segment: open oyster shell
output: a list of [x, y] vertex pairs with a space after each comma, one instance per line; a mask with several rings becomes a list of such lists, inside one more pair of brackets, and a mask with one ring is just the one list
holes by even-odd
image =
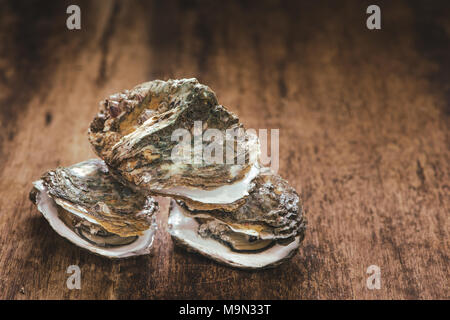
[[242, 205], [232, 212], [221, 210], [191, 210], [181, 201], [171, 200], [169, 222], [169, 232], [176, 243], [226, 265], [244, 269], [253, 269], [271, 267], [278, 265], [295, 254], [303, 238], [306, 227], [306, 221], [304, 217], [300, 198], [293, 188], [289, 186], [287, 182], [277, 175], [269, 174], [259, 176], [254, 180], [255, 186]]
[[91, 159], [66, 168], [59, 168], [49, 171], [43, 175], [41, 179], [33, 183], [34, 187], [30, 194], [30, 198], [48, 221], [55, 231], [75, 244], [92, 252], [112, 258], [122, 258], [150, 253], [156, 227], [153, 214], [158, 210], [158, 204], [154, 199], [137, 193], [116, 181], [109, 173], [108, 169], [103, 161], [96, 159]]
[[[215, 93], [208, 87], [199, 83], [196, 79], [166, 80], [157, 80], [141, 84], [131, 90], [112, 95], [101, 103], [100, 111], [91, 123], [88, 135], [95, 152], [107, 163], [114, 175], [129, 186], [148, 193], [172, 196], [190, 202], [192, 206], [198, 206], [231, 204], [248, 195], [250, 183], [259, 173], [259, 142], [256, 135], [245, 132], [237, 116], [230, 112], [218, 103]], [[175, 130], [182, 130], [192, 133], [193, 140], [195, 135], [202, 135], [207, 129], [216, 129], [225, 137], [221, 142], [223, 146], [237, 145], [231, 151], [231, 155], [224, 151], [224, 161], [211, 163], [195, 159], [195, 155], [189, 154], [190, 161], [174, 161], [173, 152], [179, 143], [173, 136]], [[192, 141], [193, 151], [206, 148], [214, 141], [202, 140], [199, 145]], [[236, 139], [239, 132], [242, 138]]]

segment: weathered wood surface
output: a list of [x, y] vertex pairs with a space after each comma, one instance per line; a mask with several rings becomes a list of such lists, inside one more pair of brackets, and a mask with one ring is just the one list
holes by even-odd
[[[66, 8], [72, 2], [58, 1], [0, 1], [0, 176], [0, 299], [108, 299], [201, 298], [374, 299], [449, 298], [449, 199], [450, 149], [449, 144], [450, 84], [450, 10], [446, 2], [379, 1], [382, 11], [382, 31], [368, 31], [365, 26], [367, 2], [329, 1], [262, 2], [156, 1], [77, 1], [82, 10], [82, 31], [69, 31], [65, 28]], [[280, 128], [280, 173], [302, 193], [310, 225], [304, 244], [295, 259], [276, 269], [257, 272], [243, 272], [227, 268], [174, 247], [164, 230], [167, 224], [167, 200], [163, 199], [154, 255], [119, 261], [110, 261], [81, 250], [57, 235], [27, 198], [31, 182], [48, 169], [81, 161], [94, 156], [87, 139], [86, 130], [97, 109], [98, 102], [107, 95], [150, 79], [195, 77], [215, 90], [221, 102], [239, 115], [248, 128]], [[366, 268], [373, 264], [381, 266], [382, 289], [370, 291], [366, 287]], [[77, 264], [82, 270], [82, 290], [66, 289], [67, 266]]]

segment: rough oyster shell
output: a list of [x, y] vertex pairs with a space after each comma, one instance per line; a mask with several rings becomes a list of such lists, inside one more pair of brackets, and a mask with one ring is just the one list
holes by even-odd
[[277, 175], [270, 174], [259, 176], [254, 180], [255, 186], [242, 205], [232, 212], [221, 210], [191, 210], [181, 201], [171, 200], [169, 223], [169, 231], [175, 242], [221, 263], [244, 269], [253, 269], [271, 267], [275, 266], [294, 255], [304, 237], [306, 224], [299, 196], [287, 182]]
[[30, 194], [32, 200], [57, 233], [79, 246], [101, 255], [113, 258], [121, 258], [149, 253], [152, 245], [156, 226], [154, 219], [154, 214], [158, 209], [158, 204], [154, 199], [137, 193], [113, 179], [103, 161], [96, 159], [91, 159], [66, 168], [59, 168], [46, 172], [40, 180], [33, 182], [34, 188]]
[[[172, 196], [190, 201], [206, 204], [227, 204], [232, 203], [248, 195], [250, 181], [258, 175], [259, 142], [256, 135], [245, 133], [243, 139], [237, 141], [237, 145], [230, 157], [234, 162], [215, 163], [173, 162], [172, 152], [178, 141], [172, 141], [172, 133], [178, 129], [185, 129], [193, 133], [195, 129], [195, 122], [202, 122], [201, 132], [210, 128], [219, 130], [224, 136], [223, 146], [234, 137], [226, 136], [226, 131], [235, 132], [244, 129], [237, 116], [218, 104], [215, 93], [209, 88], [201, 84], [196, 79], [166, 80], [157, 80], [141, 84], [129, 91], [112, 95], [101, 103], [100, 111], [91, 123], [88, 135], [95, 152], [102, 158], [120, 179], [131, 187], [150, 193]], [[202, 147], [207, 147], [209, 141], [202, 141]], [[238, 161], [238, 158], [246, 161]]]

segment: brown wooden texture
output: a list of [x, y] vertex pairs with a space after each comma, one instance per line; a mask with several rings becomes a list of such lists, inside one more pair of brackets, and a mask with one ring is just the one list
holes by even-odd
[[[65, 28], [67, 1], [1, 1], [0, 32], [0, 299], [163, 299], [167, 298], [294, 299], [408, 299], [449, 298], [449, 189], [450, 159], [449, 126], [450, 102], [450, 10], [446, 2], [377, 1], [382, 11], [382, 30], [370, 31], [365, 27], [368, 2], [358, 1], [232, 2], [234, 1], [159, 1], [78, 1], [82, 11], [82, 30], [70, 31]], [[277, 269], [249, 272], [230, 269], [175, 247], [166, 232], [168, 201], [161, 198], [161, 211], [154, 255], [118, 261], [110, 261], [83, 251], [57, 235], [28, 199], [31, 182], [47, 170], [60, 165], [68, 165], [93, 157], [86, 132], [100, 99], [149, 79], [195, 77], [215, 90], [221, 103], [238, 114], [247, 128], [280, 129], [280, 173], [302, 194], [309, 222], [306, 238], [297, 256]], [[67, 266], [80, 265], [82, 273], [81, 291], [66, 288]], [[381, 290], [366, 289], [366, 268], [373, 264], [381, 267]]]

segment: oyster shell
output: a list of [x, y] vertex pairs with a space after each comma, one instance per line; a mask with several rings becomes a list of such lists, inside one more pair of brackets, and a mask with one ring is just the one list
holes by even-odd
[[287, 182], [276, 174], [259, 175], [254, 181], [255, 185], [249, 195], [237, 209], [231, 212], [220, 209], [216, 210], [190, 210], [184, 202], [172, 200], [170, 208], [169, 225], [169, 231], [175, 242], [221, 263], [244, 269], [251, 269], [271, 267], [275, 266], [294, 255], [304, 237], [306, 224], [299, 196]]
[[112, 258], [121, 258], [149, 253], [152, 245], [156, 226], [154, 219], [154, 214], [158, 209], [158, 204], [154, 199], [137, 193], [116, 181], [109, 173], [107, 166], [102, 160], [92, 159], [68, 167], [51, 170], [44, 174], [41, 179], [33, 183], [34, 187], [30, 194], [30, 198], [36, 205], [55, 231], [75, 244], [92, 252]]
[[[94, 150], [108, 165], [116, 177], [131, 187], [148, 193], [172, 196], [200, 206], [220, 204], [231, 204], [248, 195], [250, 183], [259, 173], [258, 159], [259, 155], [259, 142], [256, 135], [245, 132], [237, 116], [230, 112], [218, 103], [215, 93], [208, 87], [199, 83], [196, 79], [167, 80], [157, 80], [141, 84], [131, 90], [112, 95], [101, 103], [100, 111], [91, 123], [88, 134]], [[202, 157], [197, 162], [190, 152], [187, 157], [192, 161], [173, 161], [173, 152], [179, 142], [173, 139], [174, 130], [184, 129], [197, 136], [209, 129], [217, 129], [224, 138], [222, 144], [228, 152], [222, 162], [206, 163]], [[207, 148], [211, 142], [204, 140], [200, 144], [192, 143], [195, 148]], [[240, 132], [242, 139], [235, 139]], [[236, 145], [230, 152], [229, 147]], [[201, 127], [196, 127], [199, 122]]]

